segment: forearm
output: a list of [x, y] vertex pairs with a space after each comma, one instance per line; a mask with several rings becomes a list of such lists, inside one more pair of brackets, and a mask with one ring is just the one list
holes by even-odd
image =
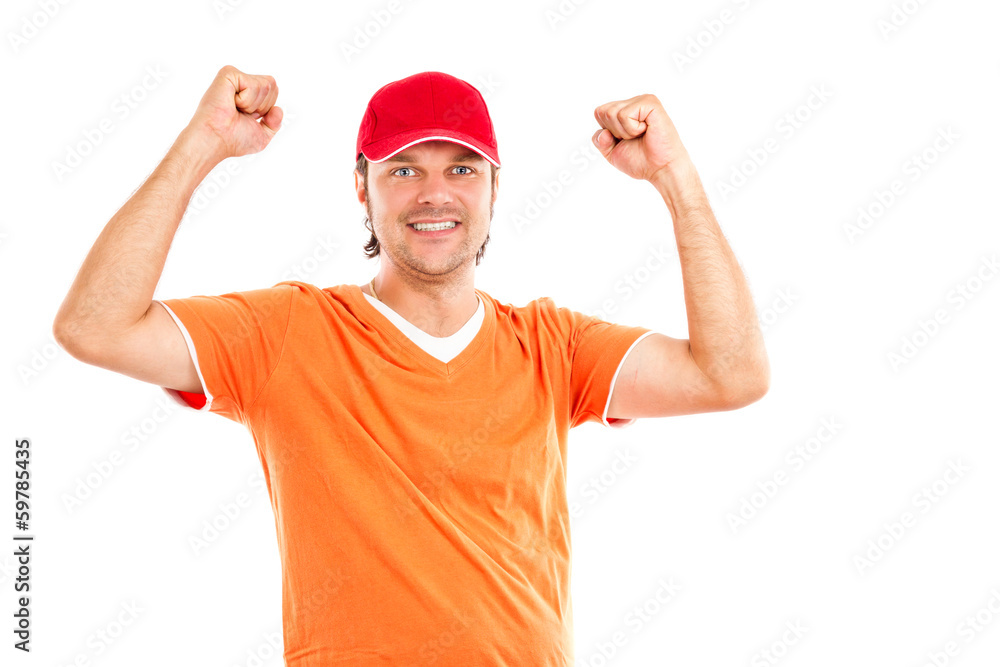
[[194, 190], [221, 159], [219, 148], [208, 135], [193, 130], [188, 127], [178, 137], [156, 169], [109, 221], [90, 250], [56, 316], [53, 330], [60, 344], [91, 345], [110, 338], [139, 321], [150, 306], [155, 288], [161, 275], [169, 248]]
[[769, 365], [756, 311], [745, 276], [716, 219], [691, 159], [686, 158], [653, 181], [671, 213], [681, 267], [692, 357], [709, 380], [735, 397], [755, 396], [769, 384]]

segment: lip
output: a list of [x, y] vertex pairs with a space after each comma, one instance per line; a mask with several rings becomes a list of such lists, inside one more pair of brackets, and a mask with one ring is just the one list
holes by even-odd
[[458, 224], [461, 224], [460, 221], [450, 218], [443, 218], [439, 219], [419, 219], [407, 224], [412, 225], [422, 223], [438, 223], [443, 222], [454, 221]]
[[431, 231], [420, 231], [415, 229], [413, 225], [421, 223], [432, 223], [449, 221], [452, 219], [441, 219], [437, 220], [431, 219], [421, 219], [407, 224], [407, 229], [421, 237], [432, 238], [443, 237], [455, 232], [461, 227], [461, 222], [455, 220], [455, 226], [451, 228]]

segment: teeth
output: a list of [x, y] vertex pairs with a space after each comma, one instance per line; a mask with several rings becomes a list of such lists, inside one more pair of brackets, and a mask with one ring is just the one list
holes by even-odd
[[446, 221], [439, 223], [418, 223], [414, 225], [414, 228], [420, 231], [429, 231], [452, 228], [456, 225], [455, 221]]

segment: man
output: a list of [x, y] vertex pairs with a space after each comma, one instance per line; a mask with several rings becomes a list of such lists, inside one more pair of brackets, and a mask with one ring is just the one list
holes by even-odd
[[617, 169], [656, 185], [672, 216], [682, 267], [691, 341], [588, 317], [543, 297], [515, 308], [474, 287], [474, 273], [488, 241], [500, 163], [493, 126], [480, 92], [462, 80], [437, 71], [421, 73], [383, 86], [370, 100], [357, 137], [355, 185], [373, 232], [366, 250], [381, 258], [379, 274], [365, 284], [325, 287], [292, 280], [245, 292], [154, 301], [152, 296], [174, 233], [194, 188], [220, 160], [263, 150], [281, 126], [275, 80], [223, 67], [163, 162], [106, 226], [84, 263], [54, 322], [55, 338], [77, 359], [159, 385], [185, 405], [242, 422], [253, 436], [272, 500], [283, 571], [284, 659], [297, 667], [337, 664], [572, 665], [573, 659], [569, 518], [565, 484], [568, 429], [589, 421], [622, 427], [640, 418], [734, 409], [759, 399], [767, 390], [770, 372], [753, 304], [741, 271], [715, 221], [694, 168], [659, 100], [650, 94], [598, 106], [595, 144]]

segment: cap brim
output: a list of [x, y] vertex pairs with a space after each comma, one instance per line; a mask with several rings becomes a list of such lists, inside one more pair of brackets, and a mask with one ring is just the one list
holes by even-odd
[[428, 141], [441, 140], [459, 144], [472, 149], [496, 167], [500, 167], [499, 159], [491, 156], [486, 148], [473, 141], [471, 137], [462, 133], [437, 128], [430, 130], [412, 130], [379, 140], [363, 147], [361, 151], [369, 162], [380, 163], [411, 146]]

